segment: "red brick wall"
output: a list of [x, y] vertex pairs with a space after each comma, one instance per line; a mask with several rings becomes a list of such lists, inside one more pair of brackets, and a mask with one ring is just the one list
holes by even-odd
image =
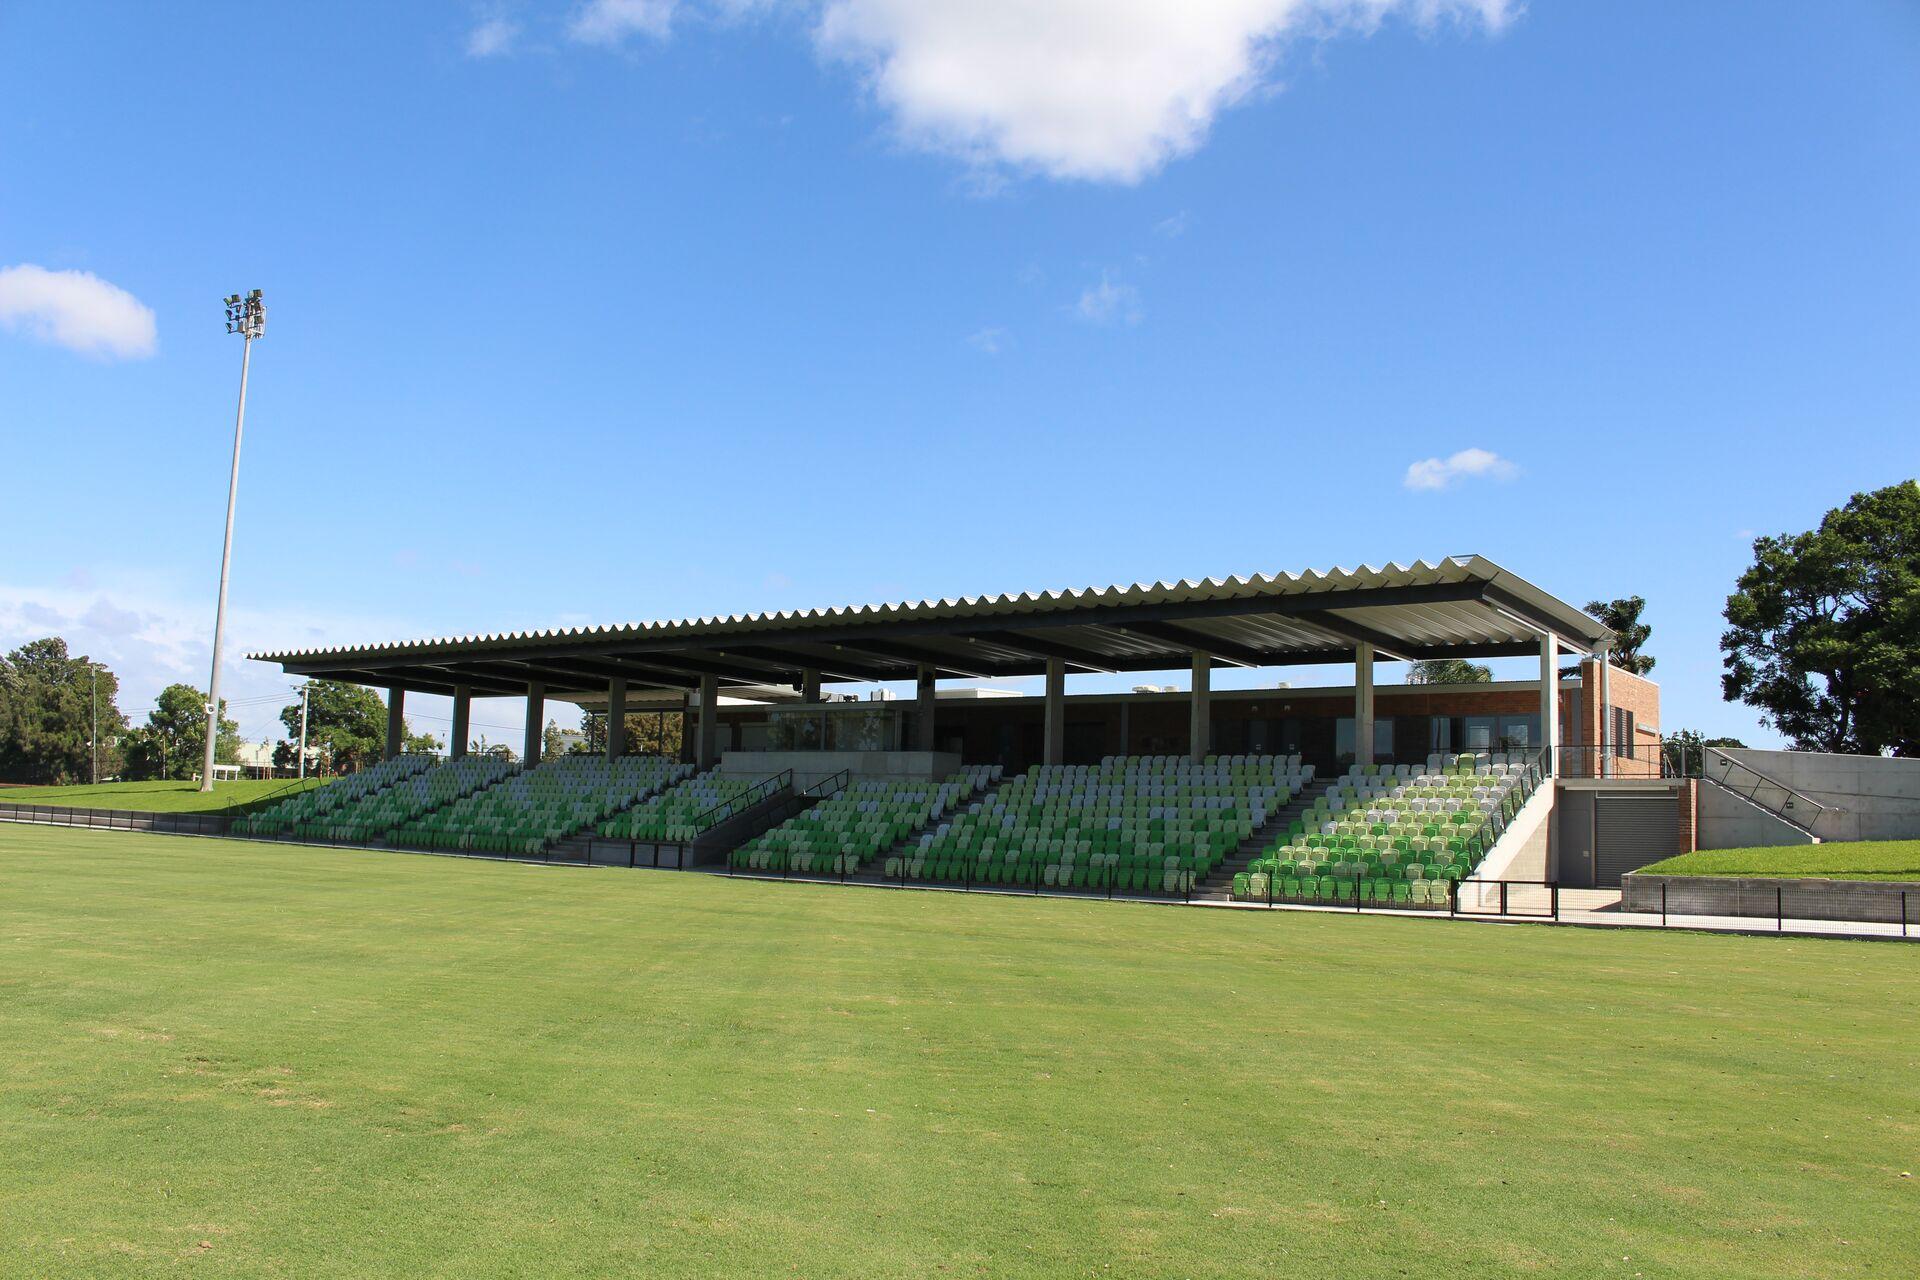
[[[1563, 776], [1599, 776], [1599, 745], [1613, 745], [1613, 733], [1603, 719], [1600, 697], [1600, 663], [1590, 658], [1580, 662], [1580, 688], [1563, 693], [1562, 710], [1563, 739], [1587, 749], [1563, 754]], [[1637, 727], [1660, 729], [1660, 688], [1655, 682], [1612, 666], [1608, 673], [1608, 700], [1611, 707], [1631, 711]], [[1628, 772], [1658, 775], [1658, 736], [1639, 733], [1637, 728], [1633, 736], [1634, 759], [1615, 768], [1616, 777]]]

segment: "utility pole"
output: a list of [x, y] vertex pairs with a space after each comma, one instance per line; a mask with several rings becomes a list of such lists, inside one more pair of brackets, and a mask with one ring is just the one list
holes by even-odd
[[261, 290], [255, 289], [243, 298], [236, 294], [225, 298], [227, 331], [243, 335], [243, 356], [230, 479], [209, 687], [203, 771], [199, 791], [212, 792], [218, 732], [220, 666], [240, 457], [251, 343], [264, 333], [265, 310]]
[[90, 773], [92, 785], [97, 786], [99, 781], [98, 770], [97, 738], [98, 732], [97, 687], [98, 665], [89, 658], [88, 662], [90, 673], [91, 724], [89, 744], [91, 764]]
[[308, 719], [308, 711], [310, 698], [311, 680], [302, 685], [301, 724], [299, 750], [299, 765], [298, 778], [304, 781], [307, 749]]

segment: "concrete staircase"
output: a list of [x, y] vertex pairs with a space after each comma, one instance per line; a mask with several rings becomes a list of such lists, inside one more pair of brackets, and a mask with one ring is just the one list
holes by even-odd
[[1256, 830], [1204, 880], [1195, 886], [1192, 896], [1195, 901], [1230, 901], [1233, 875], [1246, 870], [1251, 861], [1260, 856], [1292, 822], [1300, 820], [1305, 811], [1333, 785], [1334, 778], [1316, 778], [1305, 785], [1295, 796], [1292, 803], [1271, 817], [1268, 822]]

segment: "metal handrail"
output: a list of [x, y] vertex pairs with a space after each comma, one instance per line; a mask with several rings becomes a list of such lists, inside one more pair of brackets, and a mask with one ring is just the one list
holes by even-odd
[[843, 769], [823, 779], [800, 792], [802, 796], [824, 799], [836, 794], [850, 785], [850, 769]]
[[716, 805], [696, 816], [691, 824], [697, 834], [706, 832], [726, 819], [791, 787], [793, 772], [789, 769], [764, 779], [739, 795]]
[[[1722, 748], [1702, 746], [1703, 777], [1706, 777], [1706, 752], [1712, 752], [1723, 764], [1723, 777], [1706, 779], [1736, 794], [1742, 794], [1724, 775], [1736, 767], [1760, 780], [1751, 790], [1743, 795], [1745, 799], [1785, 820], [1809, 829], [1829, 808], [1788, 785], [1777, 780], [1726, 754]], [[1789, 799], [1778, 810], [1762, 804], [1757, 798], [1761, 785], [1770, 786], [1784, 793]], [[1803, 802], [1815, 811], [1811, 819], [1803, 823], [1786, 818], [1786, 811], [1796, 809], [1795, 801]]]
[[[1496, 808], [1475, 829], [1469, 840], [1469, 846], [1478, 841], [1484, 832], [1487, 836], [1480, 854], [1469, 869], [1469, 874], [1481, 865], [1510, 824], [1502, 808]], [[1525, 794], [1520, 801], [1521, 808], [1530, 800], [1546, 775], [1541, 763], [1552, 748], [1544, 747], [1532, 754], [1525, 768]]]

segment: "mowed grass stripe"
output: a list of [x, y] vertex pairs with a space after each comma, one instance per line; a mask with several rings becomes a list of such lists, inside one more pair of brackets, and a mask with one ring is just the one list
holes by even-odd
[[1914, 1273], [1919, 1117], [1920, 956], [1893, 944], [1563, 930], [802, 886], [0, 825], [0, 1270], [21, 1275], [443, 1276], [1342, 1275], [1846, 1276]]

